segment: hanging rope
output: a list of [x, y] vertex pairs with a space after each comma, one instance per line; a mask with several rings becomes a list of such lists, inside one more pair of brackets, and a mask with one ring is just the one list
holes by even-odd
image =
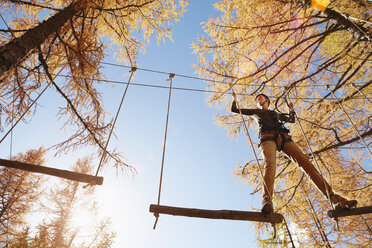
[[[222, 85], [226, 85], [231, 83], [206, 78], [202, 78], [194, 76], [183, 74], [175, 74], [175, 77], [179, 77], [196, 80], [202, 82], [208, 82], [217, 83]], [[137, 71], [139, 70], [147, 72], [167, 75], [171, 74], [169, 72], [156, 70], [147, 68], [143, 68], [137, 67]], [[93, 80], [98, 80], [102, 82], [108, 82], [112, 83], [125, 84], [125, 82], [116, 81], [112, 80], [97, 79], [90, 77], [77, 77], [79, 78]], [[296, 85], [297, 88], [308, 88], [319, 87], [324, 88], [327, 84], [312, 84], [310, 85]], [[105, 62], [101, 62], [101, 64], [111, 66], [123, 68], [131, 69], [131, 67], [125, 65]], [[178, 88], [174, 87], [173, 90], [178, 89], [193, 90], [197, 91], [206, 92], [219, 93], [219, 91], [209, 91], [198, 89], [182, 88]], [[265, 87], [272, 88], [283, 88], [283, 85], [275, 84], [277, 85], [265, 85]], [[146, 86], [153, 87], [158, 87], [158, 85], [144, 84], [138, 84], [132, 83], [132, 85]], [[68, 60], [75, 60], [72, 58], [66, 58], [66, 56], [61, 55], [51, 54], [52, 56], [61, 57], [65, 58]], [[251, 86], [259, 87], [263, 85], [260, 84], [251, 84]], [[242, 83], [234, 83], [234, 85], [238, 85], [243, 86], [246, 84]], [[67, 75], [60, 75], [63, 77], [70, 77]], [[338, 84], [329, 84], [332, 86], [336, 86]], [[166, 87], [161, 86], [158, 88], [170, 88]], [[235, 78], [226, 76], [232, 80]], [[306, 99], [315, 99], [313, 98], [303, 98]], [[239, 93], [240, 96], [244, 94]], [[323, 99], [321, 98], [314, 98], [317, 99]]]
[[[168, 81], [170, 81], [169, 93], [168, 100], [167, 112], [165, 128], [164, 139], [163, 145], [162, 162], [161, 166], [160, 179], [158, 193], [158, 198], [157, 205], [160, 205], [161, 194], [162, 184], [163, 175], [165, 156], [166, 144], [167, 136], [168, 124], [169, 118], [169, 114], [171, 98], [172, 86], [172, 80], [175, 75], [176, 74], [171, 73], [170, 72]], [[154, 214], [156, 218], [153, 228], [154, 229], [155, 229], [159, 218], [159, 214], [157, 213]]]
[[[332, 209], [334, 210], [334, 207], [331, 201], [330, 196], [330, 192], [328, 191], [327, 184], [325, 180], [324, 176], [321, 170], [318, 162], [317, 159], [316, 159], [312, 148], [306, 134], [305, 133], [302, 125], [300, 119], [296, 113], [294, 112], [296, 114], [294, 114], [301, 131], [304, 137], [311, 154], [314, 159], [316, 165], [319, 172], [321, 176], [326, 190], [327, 198], [328, 198]], [[288, 93], [288, 90], [284, 96], [284, 100], [288, 107], [292, 109], [293, 112], [293, 110], [290, 106], [287, 99], [289, 91]]]
[[301, 187], [305, 194], [306, 200], [307, 203], [309, 204], [312, 211], [311, 216], [313, 219], [316, 226], [323, 241], [324, 242], [326, 243], [326, 247], [329, 248], [331, 248], [327, 235], [325, 232], [321, 222], [316, 211], [314, 206], [311, 201], [310, 197], [309, 197], [307, 192], [303, 184], [303, 182], [301, 182]]
[[351, 85], [361, 94], [362, 94], [369, 103], [372, 103], [372, 101], [358, 88], [354, 82], [350, 82]]
[[[12, 131], [23, 118], [26, 114], [32, 107], [43, 94], [46, 90], [52, 83], [50, 80], [48, 84], [37, 97], [25, 111], [10, 129], [3, 137], [0, 141], [1, 144], [5, 139]], [[58, 72], [58, 73], [54, 75], [54, 79], [61, 73], [65, 66], [65, 64]]]
[[[236, 103], [237, 107], [239, 111], [239, 115], [241, 118], [244, 125], [244, 129], [247, 137], [248, 137], [249, 142], [255, 157], [259, 170], [265, 189], [268, 191], [268, 187], [264, 179], [264, 175], [261, 167], [259, 161], [257, 154], [255, 150], [254, 145], [249, 133], [249, 130], [245, 122], [245, 120], [240, 108], [239, 103], [236, 97], [236, 95], [233, 89], [234, 84], [230, 87], [231, 89], [232, 95]], [[286, 227], [292, 246], [295, 247], [294, 242], [292, 238], [292, 236], [286, 220], [283, 215], [283, 217], [284, 223]], [[276, 233], [276, 228], [274, 224], [272, 224], [274, 229], [274, 233]], [[270, 201], [272, 201], [272, 197], [273, 196], [269, 195], [270, 199]]]
[[359, 132], [349, 115], [337, 97], [334, 93], [330, 88], [328, 84], [327, 87], [327, 88], [335, 98], [336, 98], [337, 102], [342, 109], [343, 111], [346, 115], [353, 127], [357, 133], [359, 137], [362, 141], [365, 147], [366, 147], [372, 157], [372, 153], [370, 149], [361, 136]]
[[124, 92], [115, 117], [107, 140], [101, 157], [95, 176], [97, 176], [102, 165], [106, 154], [108, 145], [112, 134], [118, 117], [124, 100], [132, 78], [135, 71], [136, 71], [136, 67], [132, 67], [130, 71], [130, 76], [128, 80], [127, 85]]
[[[13, 94], [13, 99], [11, 111], [11, 126], [13, 126], [14, 122], [14, 108], [15, 98], [15, 94]], [[9, 157], [10, 161], [12, 158], [13, 142], [13, 129], [11, 132], [10, 139], [10, 144]], [[16, 81], [15, 83], [15, 89], [16, 87]], [[17, 80], [18, 82], [18, 78], [17, 76]], [[16, 73], [17, 75], [17, 72]]]
[[[231, 87], [232, 95], [239, 111], [239, 116], [241, 117], [246, 135], [248, 138], [249, 142], [254, 154], [259, 170], [260, 173], [262, 177], [262, 180], [264, 177], [264, 175], [261, 167], [259, 161], [258, 156], [255, 150], [253, 142], [250, 136], [248, 128], [245, 122], [245, 120], [243, 114], [242, 114], [240, 106], [235, 93], [233, 89]], [[266, 190], [268, 191], [268, 187], [266, 184], [264, 180], [263, 180], [263, 184]], [[271, 195], [269, 195], [270, 199], [271, 202], [272, 200], [272, 199]]]
[[[10, 142], [9, 159], [13, 158], [12, 157], [13, 143], [13, 130], [11, 130]], [[14, 120], [14, 108], [15, 96], [13, 93], [13, 98], [11, 114], [11, 126], [13, 126]], [[15, 38], [15, 36], [13, 32], [10, 28], [8, 24], [1, 13], [0, 12], [0, 16], [2, 20], [6, 26], [10, 31], [12, 38]], [[18, 79], [17, 67], [15, 70], [15, 74], [16, 78], [15, 86], [16, 88], [16, 83], [19, 82]], [[2, 3], [1, 7], [3, 5]], [[0, 113], [1, 115], [1, 111]]]
[[8, 131], [3, 137], [0, 141], [1, 144], [4, 140], [12, 131], [23, 118], [26, 114], [37, 101], [46, 90], [51, 84], [51, 82], [48, 83], [48, 84], [37, 97], [24, 112], [20, 117]]

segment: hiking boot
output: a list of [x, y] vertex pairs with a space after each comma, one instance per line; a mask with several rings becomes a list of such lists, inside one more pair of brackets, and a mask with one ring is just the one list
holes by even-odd
[[273, 205], [270, 203], [267, 203], [263, 204], [263, 206], [261, 210], [262, 213], [266, 214], [270, 214], [274, 212]]
[[331, 194], [330, 197], [331, 201], [335, 208], [351, 208], [356, 206], [358, 202], [355, 200], [349, 200], [337, 194]]

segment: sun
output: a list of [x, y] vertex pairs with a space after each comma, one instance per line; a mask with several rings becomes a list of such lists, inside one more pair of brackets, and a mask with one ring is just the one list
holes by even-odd
[[72, 226], [73, 227], [81, 229], [82, 228], [84, 229], [90, 227], [94, 222], [95, 217], [94, 214], [90, 211], [86, 209], [76, 209], [70, 219], [70, 223]]
[[96, 194], [96, 200], [98, 204], [98, 208], [99, 208], [101, 214], [105, 215], [110, 214], [108, 215], [113, 215], [120, 214], [120, 209], [118, 209], [118, 205], [117, 203], [119, 198], [117, 190], [114, 188], [108, 186], [106, 187], [97, 189]]
[[94, 191], [94, 196], [91, 202], [87, 204], [83, 201], [77, 201], [74, 206], [71, 215], [69, 219], [69, 223], [70, 227], [74, 229], [78, 229], [80, 234], [83, 232], [84, 233], [94, 228], [102, 221], [108, 218], [115, 224], [115, 220], [119, 219], [122, 214], [118, 205], [117, 201], [118, 197], [114, 189], [109, 187], [103, 188], [97, 188], [95, 192]]

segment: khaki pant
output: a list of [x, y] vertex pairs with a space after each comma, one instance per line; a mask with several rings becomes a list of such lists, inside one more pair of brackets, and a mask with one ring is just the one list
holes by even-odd
[[[260, 147], [263, 154], [265, 164], [264, 175], [264, 185], [263, 203], [272, 203], [271, 199], [272, 199], [276, 169], [276, 151], [280, 148], [276, 146], [282, 145], [282, 138], [279, 134], [275, 143], [273, 140], [267, 140], [262, 142]], [[329, 195], [333, 193], [332, 189], [319, 172], [309, 160], [307, 156], [303, 153], [293, 141], [288, 141], [284, 143], [283, 150], [288, 156], [302, 168], [316, 186], [325, 196]]]

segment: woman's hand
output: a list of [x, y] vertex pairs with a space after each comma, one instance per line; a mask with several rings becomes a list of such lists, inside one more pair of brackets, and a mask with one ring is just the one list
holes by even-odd
[[293, 111], [293, 103], [289, 103], [288, 106], [290, 109], [291, 110]]
[[234, 91], [232, 91], [232, 95], [235, 101], [236, 98], [236, 95]]

